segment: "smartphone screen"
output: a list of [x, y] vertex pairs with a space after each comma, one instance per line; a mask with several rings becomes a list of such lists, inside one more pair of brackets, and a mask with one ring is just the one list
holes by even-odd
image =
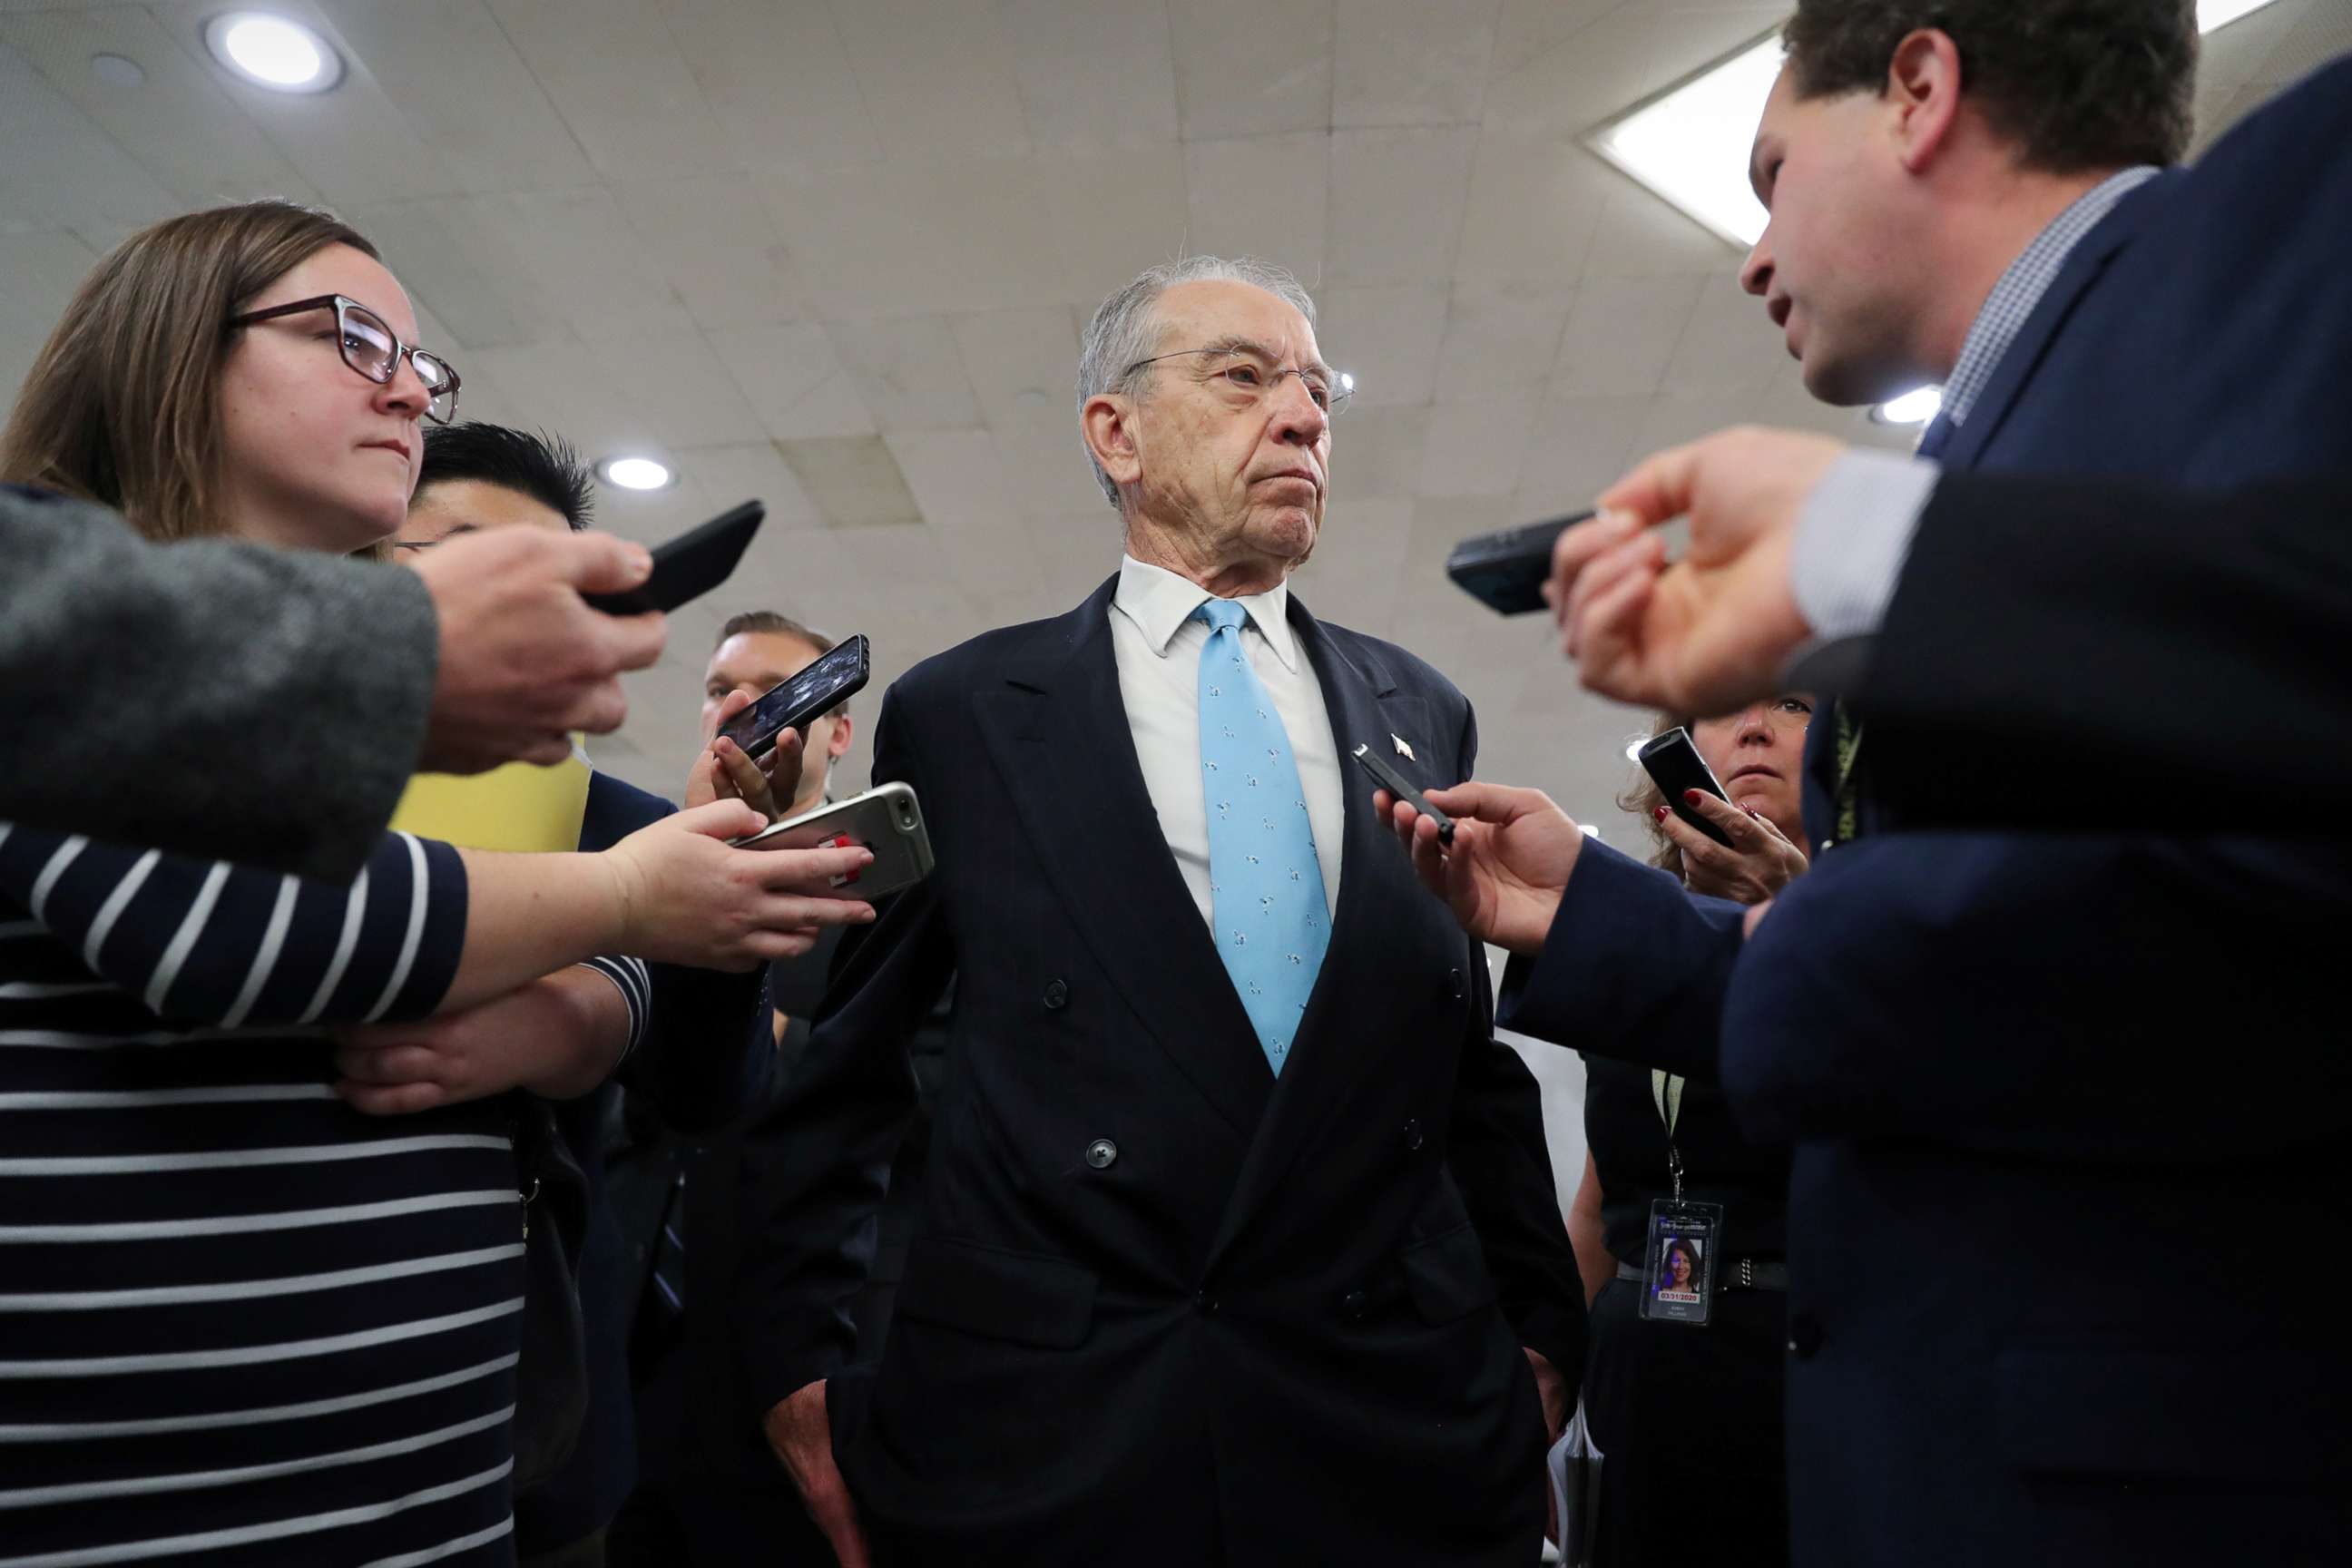
[[772, 748], [779, 734], [787, 728], [801, 728], [862, 689], [871, 675], [867, 638], [861, 635], [852, 637], [774, 687], [721, 727], [718, 733], [733, 741], [747, 755], [757, 759]]

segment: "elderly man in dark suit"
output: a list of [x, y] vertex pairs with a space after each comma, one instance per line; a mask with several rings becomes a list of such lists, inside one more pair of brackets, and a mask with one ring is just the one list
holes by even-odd
[[[1105, 302], [1087, 332], [1080, 374], [1082, 433], [1125, 527], [1127, 560], [1085, 604], [1059, 618], [994, 632], [917, 667], [884, 700], [875, 773], [919, 791], [939, 868], [841, 951], [824, 1015], [788, 1090], [805, 1135], [745, 1163], [747, 1222], [766, 1225], [765, 1280], [746, 1280], [772, 1435], [845, 1563], [937, 1563], [1241, 1565], [1352, 1561], [1521, 1567], [1538, 1556], [1547, 1378], [1556, 1412], [1581, 1352], [1581, 1298], [1547, 1165], [1534, 1084], [1512, 1049], [1492, 1038], [1485, 962], [1389, 847], [1350, 752], [1367, 744], [1422, 784], [1465, 777], [1475, 753], [1470, 707], [1444, 678], [1404, 650], [1317, 620], [1286, 585], [1322, 526], [1335, 416], [1350, 388], [1318, 355], [1308, 296], [1277, 268], [1202, 258], [1150, 271]], [[951, 970], [959, 986], [927, 1202], [878, 1370], [842, 1375], [885, 1168], [916, 1096], [904, 1047]]]
[[[1536, 955], [1507, 991], [1506, 1016], [1533, 1033], [1685, 1072], [1716, 1071], [1751, 1131], [1797, 1142], [1789, 1205], [1790, 1510], [1797, 1561], [1818, 1563], [2328, 1561], [2352, 1534], [2344, 1488], [2352, 1362], [2330, 1293], [2296, 1288], [2277, 1267], [2283, 1241], [2329, 1233], [2347, 1113], [2340, 1006], [2326, 985], [2352, 902], [2352, 858], [2329, 819], [2266, 809], [2125, 831], [2097, 805], [2137, 786], [2089, 712], [2028, 788], [2075, 799], [2063, 815], [1987, 804], [2019, 783], [1998, 731], [1935, 721], [1915, 700], [1872, 710], [1869, 685], [1813, 732], [1804, 815], [1826, 852], [1747, 936], [1620, 857], [1575, 841], [1527, 792], [1496, 792], [1457, 838], [1444, 884], [1475, 930]], [[1752, 167], [1773, 218], [1747, 273], [1819, 395], [1854, 402], [1940, 378], [1946, 400], [1921, 448], [1950, 471], [2147, 481], [2206, 493], [2352, 473], [2352, 300], [2338, 278], [2352, 221], [2352, 59], [2326, 66], [2183, 169], [2157, 169], [2186, 146], [2195, 18], [2186, 0], [1802, 0]], [[1670, 579], [1638, 483], [1601, 500], [1625, 511], [1563, 539], [1556, 597], [1577, 654], [1605, 668], [1634, 627], [1673, 626], [1693, 570]], [[1823, 506], [1781, 544], [1812, 626], [1852, 631], [1851, 606], [1884, 603], [1910, 531], [1870, 524], [1873, 497], [1920, 500], [1920, 476], [1853, 465], [1822, 478]], [[1477, 912], [1466, 883], [1508, 845], [1550, 839], [1557, 916], [1507, 937]], [[2169, 693], [2192, 728], [2200, 701], [2263, 701], [2192, 683]], [[2070, 657], [2123, 667], [2130, 644], [2074, 645]], [[2049, 560], [2084, 548], [2045, 509]], [[1986, 830], [2066, 816], [2066, 835]], [[2310, 590], [2325, 595], [2327, 552], [2309, 551]], [[1968, 622], [2000, 635], [1990, 605]]]

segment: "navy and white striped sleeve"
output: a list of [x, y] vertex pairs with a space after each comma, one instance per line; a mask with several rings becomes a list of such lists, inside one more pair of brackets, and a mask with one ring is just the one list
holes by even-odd
[[637, 958], [600, 956], [583, 961], [577, 967], [592, 970], [611, 981], [621, 993], [627, 1009], [630, 1023], [627, 1042], [619, 1060], [625, 1060], [635, 1052], [645, 1037], [650, 1020], [652, 995], [650, 976], [646, 962]]
[[15, 903], [79, 952], [93, 973], [138, 996], [158, 1016], [221, 1026], [351, 1023], [427, 1016], [446, 994], [463, 952], [468, 889], [462, 860], [452, 847], [399, 833], [384, 833], [357, 879], [347, 886], [0, 823], [0, 900]]

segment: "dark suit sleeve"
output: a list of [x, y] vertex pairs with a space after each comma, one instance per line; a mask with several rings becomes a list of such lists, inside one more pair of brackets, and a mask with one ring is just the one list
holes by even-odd
[[[669, 1127], [687, 1133], [708, 1133], [741, 1117], [766, 1093], [774, 1058], [762, 1006], [764, 969], [742, 974], [665, 963], [646, 963], [650, 1003], [637, 1045], [615, 1073], [630, 1092], [646, 1095]], [[671, 802], [600, 772], [592, 775], [580, 846], [583, 850], [601, 850], [675, 811]]]
[[[1514, 1047], [1494, 1037], [1491, 989], [1482, 952], [1473, 943], [1471, 968], [1475, 1005], [1463, 1039], [1450, 1127], [1448, 1163], [1476, 1230], [1504, 1310], [1523, 1345], [1542, 1354], [1574, 1387], [1581, 1373], [1585, 1332], [1584, 1300], [1557, 1193], [1542, 1119], [1539, 1087]], [[1458, 776], [1474, 776], [1475, 721], [1466, 715]]]
[[1743, 910], [1736, 903], [1688, 895], [1671, 877], [1589, 838], [1581, 849], [1544, 946], [1534, 961], [1514, 959], [1507, 972], [1500, 1015], [1503, 1026], [1582, 1051], [1706, 1079], [1716, 1077], [1722, 1005], [1741, 946]]
[[[2342, 805], [2352, 773], [2352, 687], [2341, 673], [2343, 629], [2352, 624], [2352, 489], [2340, 482], [2275, 485], [2224, 496], [1989, 474], [1948, 473], [1937, 484], [1855, 701], [1874, 722], [1966, 737], [1973, 785], [1937, 801], [1937, 816], [1957, 825], [2141, 826], [2174, 831], [2211, 815], [2216, 799], [2259, 799], [2266, 815]], [[2106, 788], [2049, 788], [2053, 778], [2103, 780]]]
[[[221, 542], [149, 545], [104, 508], [0, 486], [0, 682], [9, 698], [8, 765], [0, 769], [0, 817], [58, 830], [128, 834], [153, 847], [348, 883], [366, 862], [417, 762], [430, 712], [439, 637], [431, 599], [413, 574], [372, 564]], [[115, 766], [132, 737], [136, 768]]]
[[[919, 1102], [908, 1044], [953, 973], [953, 950], [932, 882], [926, 881], [886, 902], [873, 926], [850, 930], [838, 948], [827, 994], [803, 1052], [768, 1110], [745, 1131], [739, 1190], [743, 1251], [733, 1307], [735, 1340], [755, 1408], [763, 1411], [812, 1381], [831, 1376], [852, 1356], [856, 1336], [852, 1310], [874, 1260], [877, 1211], [887, 1192], [891, 1162]], [[901, 780], [932, 799], [917, 761], [915, 726], [895, 688], [885, 698], [876, 731], [875, 784]]]

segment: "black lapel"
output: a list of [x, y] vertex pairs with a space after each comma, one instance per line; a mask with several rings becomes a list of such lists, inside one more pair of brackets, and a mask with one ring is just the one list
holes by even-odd
[[[1453, 783], [1456, 756], [1438, 753], [1424, 699], [1398, 692], [1387, 668], [1367, 653], [1360, 659], [1339, 647], [1293, 594], [1288, 618], [1319, 680], [1339, 753], [1344, 809], [1341, 879], [1331, 940], [1302, 1025], [1231, 1198], [1211, 1258], [1223, 1253], [1281, 1180], [1292, 1160], [1313, 1142], [1318, 1125], [1350, 1101], [1349, 1082], [1386, 1069], [1383, 1049], [1397, 1043], [1365, 1010], [1395, 979], [1396, 945], [1381, 929], [1383, 910], [1417, 908], [1429, 896], [1413, 877], [1408, 860], [1372, 809], [1372, 785], [1351, 755], [1360, 743], [1387, 749], [1388, 759], [1416, 784]], [[1415, 749], [1411, 761], [1393, 750], [1398, 739]]]
[[1258, 1126], [1275, 1081], [1256, 1037], [1166, 843], [1142, 776], [1119, 686], [1108, 618], [1118, 579], [1110, 579], [1076, 612], [1043, 626], [1032, 648], [1006, 663], [1004, 687], [979, 697], [982, 733], [1020, 813], [1030, 846], [1112, 983], [1182, 1073], [1243, 1137]]
[[2078, 244], [2002, 357], [1968, 415], [1937, 458], [1944, 466], [1960, 470], [1972, 468], [2006, 420], [2067, 320], [2115, 258], [2136, 237], [2181, 173], [2170, 170], [2129, 192], [2111, 213]]

